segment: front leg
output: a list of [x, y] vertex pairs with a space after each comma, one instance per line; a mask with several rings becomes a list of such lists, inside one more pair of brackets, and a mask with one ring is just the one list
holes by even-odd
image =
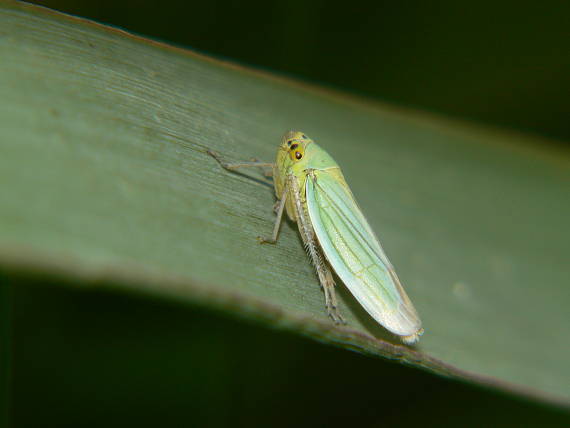
[[[221, 157], [215, 152], [211, 150], [207, 150], [207, 153], [211, 156], [225, 169], [230, 171], [234, 171], [240, 168], [257, 167], [262, 168], [266, 177], [270, 177], [273, 175], [274, 163], [261, 162], [257, 159], [253, 158], [248, 162], [243, 162], [229, 163], [221, 159]], [[271, 238], [265, 238], [258, 236], [259, 243], [276, 243], [281, 222], [288, 192], [288, 186], [285, 186], [281, 196], [274, 207], [277, 217]], [[266, 168], [271, 168], [271, 171], [267, 171]]]
[[258, 240], [260, 244], [266, 243], [275, 244], [277, 241], [280, 225], [282, 221], [284, 210], [289, 192], [289, 188], [290, 184], [287, 180], [279, 199], [274, 207], [277, 217], [275, 222], [273, 232], [271, 238], [265, 238], [258, 236]]
[[[223, 168], [227, 170], [232, 171], [236, 170], [240, 168], [249, 168], [253, 167], [262, 168], [264, 176], [269, 177], [273, 177], [273, 171], [274, 163], [262, 162], [254, 158], [252, 161], [246, 162], [236, 162], [232, 163], [222, 160], [218, 153], [211, 150], [207, 150], [207, 153], [215, 159]], [[272, 168], [268, 172], [267, 168]]]

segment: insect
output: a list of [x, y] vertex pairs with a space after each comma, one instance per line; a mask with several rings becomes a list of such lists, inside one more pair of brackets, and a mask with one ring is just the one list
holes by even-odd
[[302, 240], [314, 266], [324, 293], [326, 310], [331, 319], [336, 323], [344, 323], [338, 309], [332, 270], [336, 273], [356, 299], [375, 320], [407, 344], [414, 344], [423, 333], [420, 319], [374, 233], [361, 211], [338, 165], [330, 155], [302, 132], [289, 131], [283, 137], [278, 149], [275, 163], [268, 163], [255, 160], [249, 162], [229, 163], [222, 161], [215, 152], [208, 151], [226, 170], [251, 167], [259, 167], [265, 169], [265, 175], [273, 177], [277, 202], [274, 208], [277, 217], [271, 238], [258, 238], [261, 243], [276, 243], [282, 218], [285, 211], [290, 219], [297, 223]]

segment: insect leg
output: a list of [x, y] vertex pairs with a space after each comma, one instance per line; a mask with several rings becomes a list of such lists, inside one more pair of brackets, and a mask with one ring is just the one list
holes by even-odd
[[[273, 171], [274, 163], [262, 162], [255, 160], [247, 162], [239, 162], [229, 163], [224, 161], [220, 158], [219, 154], [211, 150], [207, 150], [207, 153], [211, 156], [225, 169], [232, 171], [240, 168], [257, 167], [262, 168], [265, 176], [270, 177], [273, 175]], [[269, 171], [265, 168], [271, 168], [271, 171]]]
[[277, 241], [280, 225], [282, 221], [283, 214], [286, 203], [287, 198], [289, 191], [289, 181], [286, 181], [283, 191], [280, 198], [277, 202], [276, 206], [273, 207], [277, 215], [273, 231], [271, 238], [265, 238], [258, 236], [258, 240], [261, 244], [268, 243], [275, 244]]
[[332, 273], [326, 262], [322, 262], [326, 267], [327, 287], [323, 288], [326, 290], [328, 287], [329, 299], [329, 303], [326, 307], [330, 317], [332, 318], [335, 323], [340, 324], [345, 324], [346, 322], [340, 314], [340, 312], [338, 309], [338, 305], [335, 290], [335, 283], [333, 279]]
[[[275, 164], [273, 163], [265, 163], [254, 157], [249, 160], [252, 162], [263, 163], [268, 165], [265, 165], [271, 168], [271, 169], [268, 170], [264, 169], [263, 171], [263, 175], [266, 177], [273, 177], [274, 173]], [[265, 166], [264, 167], [261, 168], [265, 168]]]
[[316, 270], [317, 274], [325, 296], [325, 306], [328, 314], [335, 324], [345, 323], [338, 309], [335, 291], [334, 289], [335, 285], [331, 271], [320, 250], [317, 243], [313, 228], [309, 222], [305, 206], [302, 202], [299, 188], [299, 184], [296, 176], [292, 175], [287, 177], [291, 185], [296, 210], [298, 227], [306, 249]]
[[330, 268], [324, 261], [317, 269], [317, 272], [319, 276], [325, 297], [325, 306], [328, 314], [335, 324], [344, 324], [346, 323], [339, 311], [335, 291], [335, 285]]

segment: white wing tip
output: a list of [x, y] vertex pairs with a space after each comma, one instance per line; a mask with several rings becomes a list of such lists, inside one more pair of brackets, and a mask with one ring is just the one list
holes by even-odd
[[421, 328], [418, 331], [410, 335], [406, 336], [401, 336], [401, 339], [404, 343], [408, 345], [412, 345], [418, 342], [419, 338], [423, 335], [425, 329]]

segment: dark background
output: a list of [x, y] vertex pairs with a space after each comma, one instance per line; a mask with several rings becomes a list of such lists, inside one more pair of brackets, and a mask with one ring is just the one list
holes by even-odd
[[554, 1], [487, 0], [473, 1], [357, 1], [337, 3], [325, 0], [253, 1], [210, 0], [203, 2], [188, 0], [152, 1], [134, 0], [44, 0], [35, 2], [52, 8], [121, 27], [130, 31], [201, 51], [205, 53], [341, 89], [402, 106], [415, 107], [452, 116], [534, 133], [566, 141], [570, 140], [569, 102], [570, 91], [570, 2], [566, 0]]
[[[192, 307], [183, 307], [151, 300], [61, 288], [56, 281], [24, 277], [9, 280], [0, 273], [0, 294], [12, 298], [12, 313], [1, 317], [12, 324], [12, 421], [17, 427], [206, 426], [404, 426], [473, 427], [568, 426], [568, 415], [560, 410], [446, 379], [383, 360], [366, 357]], [[570, 58], [568, 54], [570, 2], [542, 2], [530, 5], [522, 2], [405, 2], [387, 1], [351, 2], [335, 8], [327, 1], [252, 2], [210, 1], [202, 3], [189, 1], [148, 2], [138, 0], [72, 1], [37, 1], [36, 3], [231, 60], [337, 88], [404, 107], [413, 107], [569, 141], [568, 105]]]
[[[12, 317], [13, 346], [12, 419], [15, 427], [259, 427], [375, 427], [414, 426], [451, 428], [460, 427], [566, 427], [570, 419], [568, 414], [556, 409], [440, 377], [381, 359], [377, 359], [323, 345], [282, 332], [272, 331], [215, 313], [162, 302], [99, 292], [70, 290], [44, 280], [20, 278], [12, 282], [11, 292], [14, 305]], [[0, 271], [0, 295], [5, 282]]]

